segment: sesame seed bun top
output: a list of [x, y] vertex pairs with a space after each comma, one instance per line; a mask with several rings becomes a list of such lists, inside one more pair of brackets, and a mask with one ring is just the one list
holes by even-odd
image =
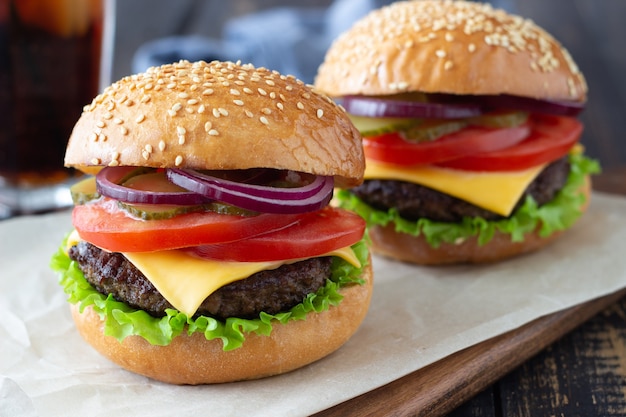
[[150, 68], [146, 72], [126, 77], [108, 87], [85, 108], [72, 133], [66, 150], [65, 165], [88, 171], [90, 166], [122, 166], [173, 167], [199, 169], [242, 169], [258, 167], [285, 169], [334, 176], [338, 186], [354, 186], [363, 180], [364, 158], [359, 135], [343, 110], [329, 99], [295, 78], [262, 68], [228, 62], [181, 62]]
[[531, 21], [484, 4], [462, 1], [423, 0], [397, 2], [370, 13], [337, 39], [328, 51], [324, 62], [319, 69], [315, 84], [317, 88], [333, 96], [356, 95], [385, 95], [412, 92], [488, 95], [507, 94], [542, 99], [586, 101], [587, 87], [583, 76], [567, 51], [550, 35]]

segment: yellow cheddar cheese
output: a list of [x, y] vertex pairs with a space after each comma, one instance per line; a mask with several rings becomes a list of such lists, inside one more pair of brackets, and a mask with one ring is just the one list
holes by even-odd
[[405, 167], [368, 160], [364, 177], [368, 179], [400, 180], [425, 186], [455, 197], [504, 216], [508, 216], [524, 191], [542, 170], [545, 165], [541, 165], [521, 171], [501, 172], [475, 172], [450, 169], [427, 165], [415, 167]]

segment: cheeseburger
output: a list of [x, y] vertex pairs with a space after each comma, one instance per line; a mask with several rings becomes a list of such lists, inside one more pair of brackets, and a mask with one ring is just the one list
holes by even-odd
[[340, 100], [362, 134], [367, 165], [363, 184], [337, 194], [342, 206], [358, 212], [367, 220], [374, 251], [387, 256], [420, 264], [476, 263], [494, 261], [541, 248], [575, 223], [585, 208], [590, 196], [588, 174], [598, 171], [597, 163], [584, 157], [578, 141], [583, 127], [575, 117], [585, 106], [587, 87], [583, 76], [566, 50], [550, 35], [530, 21], [478, 2], [425, 0], [398, 2], [372, 12], [333, 42], [315, 80], [316, 88]]
[[360, 135], [341, 107], [295, 78], [260, 68], [227, 62], [180, 62], [121, 79], [86, 106], [70, 137], [64, 164], [94, 175], [74, 186], [73, 229], [52, 261], [72, 305], [73, 318], [82, 337], [104, 356], [128, 370], [162, 381], [179, 384], [205, 384], [258, 378], [287, 372], [317, 360], [339, 348], [357, 330], [368, 309], [372, 287], [371, 265], [363, 237], [366, 222], [354, 213], [328, 205], [335, 187], [353, 187], [362, 182], [364, 162]]

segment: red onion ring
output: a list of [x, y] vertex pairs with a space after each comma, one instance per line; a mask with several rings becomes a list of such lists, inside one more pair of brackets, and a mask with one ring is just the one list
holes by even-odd
[[100, 170], [96, 176], [96, 190], [102, 195], [120, 201], [128, 203], [153, 204], [192, 205], [205, 203], [209, 201], [205, 196], [192, 192], [168, 192], [148, 191], [131, 188], [121, 185], [122, 182], [133, 176], [133, 172], [142, 173], [142, 168], [131, 166], [123, 167], [106, 167]]
[[534, 98], [509, 95], [504, 94], [502, 95], [497, 95], [475, 96], [476, 103], [478, 103], [487, 109], [505, 109], [520, 110], [532, 112], [566, 116], [575, 117], [586, 107], [584, 102], [567, 101], [534, 99]]
[[[210, 184], [213, 184], [256, 197], [269, 198], [274, 198], [284, 200], [301, 200], [313, 196], [318, 193], [325, 183], [325, 177], [321, 176], [315, 176], [314, 181], [309, 184], [303, 186], [290, 188], [285, 186], [285, 188], [251, 184], [243, 182], [228, 180], [188, 169], [184, 171], [191, 176]], [[167, 172], [168, 179], [175, 184], [184, 188], [188, 188], [183, 185], [178, 184], [173, 176], [182, 169], [168, 169]]]
[[[332, 177], [318, 176], [312, 183], [302, 187], [288, 188], [272, 187], [233, 182], [202, 174], [192, 170], [168, 169], [167, 176], [170, 181], [179, 186], [209, 198], [239, 207], [259, 212], [284, 214], [291, 213], [300, 213], [318, 210], [328, 205], [333, 195], [334, 181]], [[301, 192], [297, 190], [305, 189]]]
[[451, 103], [408, 101], [385, 99], [377, 97], [357, 96], [346, 96], [342, 98], [341, 103], [348, 113], [360, 116], [371, 117], [425, 118], [462, 118], [478, 116], [483, 112], [480, 105], [473, 103]]

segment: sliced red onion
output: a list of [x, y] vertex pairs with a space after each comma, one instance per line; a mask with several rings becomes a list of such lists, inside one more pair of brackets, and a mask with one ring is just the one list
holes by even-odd
[[187, 191], [175, 192], [169, 192], [149, 191], [132, 188], [121, 185], [121, 183], [133, 176], [133, 173], [140, 174], [145, 172], [140, 168], [130, 166], [128, 167], [106, 167], [100, 170], [96, 176], [96, 190], [102, 195], [120, 201], [128, 203], [153, 204], [192, 205], [205, 203], [210, 200], [202, 195], [192, 192]]
[[371, 117], [425, 118], [463, 118], [477, 116], [483, 112], [479, 104], [471, 103], [449, 103], [431, 102], [405, 101], [362, 96], [346, 96], [342, 98], [341, 103], [348, 113], [360, 116]]
[[569, 101], [547, 100], [535, 99], [527, 97], [508, 95], [486, 95], [484, 96], [475, 96], [474, 98], [477, 104], [479, 104], [487, 110], [504, 109], [520, 110], [532, 112], [575, 117], [586, 107], [584, 102]]
[[[238, 183], [202, 174], [192, 170], [168, 169], [167, 174], [169, 180], [175, 184], [196, 193], [201, 194], [208, 198], [216, 200], [242, 208], [259, 212], [284, 214], [291, 213], [300, 213], [318, 210], [328, 205], [333, 193], [334, 181], [332, 177], [318, 176], [312, 183], [302, 187], [292, 188], [269, 187], [251, 184]], [[300, 189], [304, 189], [300, 196], [296, 196]]]
[[[193, 170], [185, 170], [189, 175], [206, 183], [227, 188], [232, 191], [236, 191], [257, 197], [268, 198], [274, 198], [284, 200], [301, 200], [313, 196], [319, 192], [326, 182], [326, 178], [322, 176], [314, 176], [314, 180], [309, 184], [298, 187], [275, 187], [262, 185], [250, 184], [247, 182], [233, 181], [206, 174]], [[176, 172], [183, 171], [179, 169], [168, 169], [167, 172], [168, 179], [174, 183], [184, 188], [186, 187], [177, 183], [176, 178], [173, 178]]]

